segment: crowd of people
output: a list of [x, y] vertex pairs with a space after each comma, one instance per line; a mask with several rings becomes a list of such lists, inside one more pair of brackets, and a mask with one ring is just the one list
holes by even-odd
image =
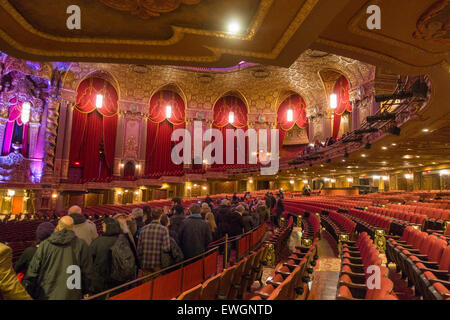
[[208, 195], [203, 202], [191, 204], [189, 208], [185, 209], [180, 198], [172, 198], [172, 208], [155, 208], [145, 205], [141, 208], [136, 208], [129, 214], [123, 213], [104, 217], [102, 223], [102, 231], [99, 237], [95, 223], [83, 216], [81, 207], [75, 206], [70, 207], [67, 215], [59, 218], [57, 225], [44, 221], [36, 229], [36, 243], [24, 251], [18, 261], [12, 267], [11, 248], [0, 243], [0, 280], [0, 299], [28, 299], [51, 300], [81, 299], [86, 296], [102, 292], [146, 275], [157, 273], [163, 269], [185, 260], [197, 257], [208, 250], [211, 243], [215, 241], [220, 242], [227, 235], [229, 239], [250, 231], [267, 222], [278, 225], [279, 218], [284, 209], [282, 201], [283, 195], [281, 191], [276, 197], [271, 193], [267, 193], [263, 199], [252, 198], [248, 192], [242, 198], [234, 194], [230, 199], [226, 197], [215, 201]]

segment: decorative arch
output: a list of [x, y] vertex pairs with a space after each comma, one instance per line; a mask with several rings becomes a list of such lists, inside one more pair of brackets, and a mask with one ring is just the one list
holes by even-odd
[[337, 97], [337, 107], [334, 112], [333, 123], [333, 133], [332, 135], [335, 140], [338, 137], [340, 128], [344, 113], [348, 113], [349, 116], [347, 120], [351, 123], [352, 106], [350, 103], [349, 94], [350, 88], [350, 84], [345, 76], [341, 76], [336, 82], [334, 86], [333, 92]]
[[[73, 113], [70, 153], [70, 166], [83, 167], [83, 177], [85, 180], [102, 179], [112, 176], [113, 170], [118, 113], [118, 95], [116, 90], [113, 85], [103, 78], [95, 77], [90, 77], [83, 80], [79, 85], [77, 89], [77, 93], [76, 104]], [[103, 103], [101, 108], [96, 108], [96, 100], [98, 93], [103, 95]]]
[[[176, 91], [170, 90], [170, 86], [162, 86], [161, 90], [155, 91], [150, 100], [149, 105], [147, 125], [147, 137], [145, 174], [154, 176], [171, 175], [183, 175], [183, 165], [177, 165], [172, 162], [171, 155], [172, 149], [175, 144], [171, 139], [172, 133], [177, 129], [185, 128], [185, 112], [186, 108], [185, 101]], [[166, 114], [166, 107], [171, 105], [171, 114], [169, 119]]]
[[234, 89], [232, 90], [228, 90], [217, 96], [212, 106], [213, 106], [213, 110], [218, 101], [224, 97], [229, 96], [233, 96], [238, 98], [242, 100], [244, 103], [248, 113], [250, 112], [249, 105], [248, 101], [245, 95], [238, 89]]
[[[109, 72], [104, 70], [98, 70], [96, 69], [89, 72], [82, 77], [80, 79], [78, 83], [76, 89], [77, 93], [80, 86], [86, 79], [93, 78], [98, 78], [102, 79], [108, 83], [115, 89], [118, 99], [119, 101], [121, 96], [121, 92], [119, 82], [115, 76]], [[64, 83], [65, 78], [68, 74], [70, 70], [71, 64], [68, 69], [64, 77], [63, 82]]]
[[160, 86], [153, 90], [151, 94], [149, 99], [149, 103], [155, 94], [160, 91], [172, 91], [178, 94], [182, 99], [184, 103], [185, 110], [187, 109], [188, 105], [187, 101], [187, 97], [184, 91], [177, 82], [170, 82]]
[[[278, 107], [277, 114], [277, 128], [279, 129], [280, 145], [281, 147], [282, 145], [287, 131], [293, 129], [295, 125], [299, 128], [305, 128], [305, 129], [309, 138], [309, 126], [306, 111], [307, 106], [302, 96], [296, 93], [292, 93], [288, 95]], [[288, 122], [288, 110], [292, 110], [292, 120]]]

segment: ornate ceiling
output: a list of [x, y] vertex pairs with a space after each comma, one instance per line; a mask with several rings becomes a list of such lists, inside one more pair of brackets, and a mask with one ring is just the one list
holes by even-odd
[[[228, 67], [244, 60], [270, 65], [290, 66], [307, 47], [354, 58], [378, 66], [388, 67], [394, 72], [423, 72], [437, 66], [450, 69], [449, 57], [450, 41], [448, 26], [450, 6], [448, 0], [423, 0], [419, 1], [401, 0], [341, 0], [337, 1], [323, 0], [165, 0], [78, 0], [77, 4], [81, 10], [81, 30], [70, 30], [66, 27], [67, 7], [73, 4], [73, 0], [38, 0], [32, 1], [10, 0], [0, 0], [0, 45], [2, 50], [12, 55], [34, 61], [70, 61], [121, 62], [141, 64], [164, 64], [212, 67]], [[366, 23], [368, 16], [366, 9], [371, 3], [381, 7], [381, 30], [368, 30]], [[240, 22], [242, 31], [235, 36], [227, 32], [228, 24], [234, 19]]]

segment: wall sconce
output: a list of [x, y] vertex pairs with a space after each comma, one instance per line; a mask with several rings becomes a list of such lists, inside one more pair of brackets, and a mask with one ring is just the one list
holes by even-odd
[[251, 185], [253, 183], [253, 179], [250, 179], [249, 182]]
[[287, 112], [287, 120], [288, 122], [292, 122], [293, 120], [293, 111], [292, 109], [288, 109]]
[[59, 196], [58, 195], [57, 193], [53, 193], [52, 196], [53, 199], [55, 199]]
[[335, 94], [331, 94], [330, 97], [330, 108], [332, 109], [336, 109], [337, 107], [337, 95]]
[[234, 112], [230, 111], [232, 112], [229, 112], [229, 123], [232, 124], [234, 123]]
[[96, 97], [96, 107], [99, 109], [101, 109], [103, 105], [103, 95], [99, 94]]
[[139, 195], [139, 191], [136, 191], [135, 194], [138, 195]]
[[203, 190], [207, 190], [207, 186], [203, 186], [202, 188]]
[[407, 179], [412, 179], [412, 175], [410, 174], [406, 174], [403, 176]]
[[167, 107], [166, 105], [166, 117], [167, 119], [171, 118], [172, 114], [172, 108], [169, 104]]
[[308, 180], [303, 180], [302, 182], [305, 184], [309, 183], [308, 182]]
[[120, 191], [121, 190], [117, 191], [117, 195], [121, 195], [123, 193]]
[[29, 122], [30, 118], [30, 114], [31, 106], [30, 102], [25, 102], [22, 104], [21, 119], [22, 123], [24, 123], [25, 124]]
[[290, 180], [289, 183], [293, 185], [295, 182], [294, 180]]

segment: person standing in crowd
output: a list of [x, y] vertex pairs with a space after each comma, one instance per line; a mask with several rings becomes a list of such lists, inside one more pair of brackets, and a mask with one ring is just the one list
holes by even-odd
[[76, 236], [81, 239], [85, 241], [88, 246], [90, 245], [92, 241], [98, 237], [98, 233], [95, 224], [84, 216], [80, 207], [78, 206], [71, 206], [68, 211], [68, 215], [73, 219], [74, 223], [74, 227], [73, 231], [74, 231]]
[[227, 232], [229, 237], [232, 237], [243, 234], [244, 226], [243, 218], [242, 216], [245, 211], [245, 209], [242, 205], [238, 205], [234, 210], [230, 212], [227, 218], [227, 223], [226, 234]]
[[126, 235], [128, 242], [129, 240], [130, 247], [137, 258], [137, 247], [134, 239], [134, 235], [130, 227], [130, 226], [134, 225], [131, 222], [132, 218], [126, 214], [124, 213], [119, 213], [114, 216], [113, 219], [115, 219], [119, 224], [123, 234]]
[[0, 243], [0, 300], [31, 300], [30, 296], [20, 283], [13, 269], [12, 264], [12, 249], [4, 244]]
[[209, 194], [207, 194], [204, 202], [208, 204], [210, 207], [211, 205], [213, 202], [213, 201]]
[[214, 215], [211, 210], [208, 204], [207, 203], [203, 203], [202, 205], [201, 214], [203, 219], [209, 224], [212, 235], [213, 241], [217, 240], [217, 226], [216, 224]]
[[184, 212], [184, 209], [182, 205], [182, 200], [179, 198], [176, 197], [172, 199], [172, 207], [169, 213], [169, 217], [170, 217], [179, 212], [182, 211]]
[[211, 232], [210, 227], [202, 218], [200, 212], [200, 206], [197, 204], [192, 204], [189, 209], [191, 214], [184, 220], [180, 227], [178, 235], [179, 239], [178, 243], [180, 243], [185, 259], [188, 259], [199, 255], [207, 250], [208, 246], [212, 241], [212, 236]]
[[279, 194], [277, 194], [276, 204], [275, 209], [275, 213], [274, 220], [275, 218], [274, 224], [278, 227], [280, 227], [279, 222], [279, 220], [281, 216], [284, 211], [284, 206], [281, 195]]
[[261, 225], [270, 219], [270, 212], [266, 205], [264, 200], [260, 200], [257, 205], [256, 210], [256, 211], [259, 215], [259, 220]]
[[143, 217], [144, 225], [150, 224], [152, 220], [151, 211], [151, 207], [147, 205], [144, 205], [142, 209], [143, 209], [144, 219]]
[[178, 244], [179, 246], [178, 239], [178, 235], [181, 224], [182, 224], [186, 217], [184, 212], [184, 208], [181, 206], [175, 206], [174, 208], [175, 212], [174, 213], [170, 218], [169, 230]]
[[152, 215], [153, 219], [151, 223], [143, 228], [140, 235], [137, 249], [138, 259], [140, 262], [143, 273], [144, 276], [160, 270], [162, 265], [161, 260], [161, 252], [170, 252], [170, 241], [169, 230], [159, 222], [163, 212], [159, 208], [153, 210]]
[[253, 224], [253, 228], [255, 228], [260, 225], [260, 218], [259, 214], [256, 210], [256, 206], [255, 205], [251, 205], [249, 210], [251, 215]]
[[24, 250], [19, 259], [15, 264], [14, 267], [15, 272], [19, 274], [20, 273], [25, 274], [30, 262], [35, 254], [40, 243], [50, 237], [54, 231], [55, 227], [52, 223], [48, 222], [40, 223], [36, 230], [36, 243], [32, 246], [29, 247]]
[[[93, 278], [92, 269], [92, 263], [88, 247], [85, 241], [78, 238], [74, 232], [74, 220], [69, 216], [64, 216], [58, 222], [55, 232], [47, 239], [40, 243], [40, 245], [31, 261], [23, 282], [24, 287], [34, 299], [45, 300], [80, 300], [84, 295], [89, 293], [90, 284]], [[76, 279], [73, 274], [78, 270], [72, 266], [77, 266], [81, 276], [80, 290], [75, 285]], [[74, 284], [73, 288], [68, 286], [69, 283]]]
[[111, 218], [107, 217], [103, 219], [102, 229], [103, 227], [103, 235], [94, 240], [89, 248], [93, 263], [93, 272], [95, 276], [91, 284], [92, 293], [98, 293], [112, 288], [123, 283], [111, 278], [112, 256], [111, 249], [122, 233], [122, 231], [118, 222]]
[[236, 193], [234, 193], [232, 197], [232, 202], [233, 204], [238, 202], [238, 198]]
[[223, 199], [218, 207], [217, 206], [216, 212], [215, 219], [218, 229], [218, 237], [220, 238], [224, 236], [227, 233], [228, 229], [228, 216], [229, 216], [231, 212], [230, 201], [227, 199]]
[[244, 210], [242, 214], [242, 218], [244, 229], [244, 233], [246, 233], [253, 229], [255, 225], [252, 217], [250, 214], [250, 213], [243, 205], [244, 209]]
[[145, 226], [144, 219], [144, 214], [143, 209], [139, 208], [134, 208], [131, 214], [136, 224], [136, 233], [134, 234], [134, 238], [135, 244], [137, 243], [140, 232], [143, 226], [144, 227]]
[[[183, 261], [184, 257], [182, 250], [181, 250], [173, 236], [174, 235], [170, 233], [170, 229], [169, 231], [170, 241], [170, 251], [168, 252], [164, 252], [163, 250], [161, 257], [161, 268], [165, 268], [180, 262]], [[160, 222], [164, 227], [169, 228], [170, 224], [170, 220], [168, 216], [164, 214], [161, 218]]]

